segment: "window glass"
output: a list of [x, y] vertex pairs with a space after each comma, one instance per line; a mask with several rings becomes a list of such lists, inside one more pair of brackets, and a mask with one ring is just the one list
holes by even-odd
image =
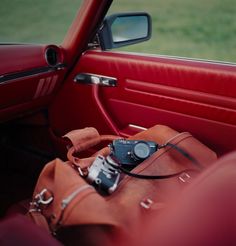
[[37, 1], [31, 0], [1, 0], [0, 15], [0, 43], [51, 43], [60, 44], [62, 41], [69, 27], [73, 20], [82, 0], [41, 0]]
[[145, 0], [136, 0], [132, 1], [128, 0], [114, 0], [109, 13], [141, 11], [147, 12], [151, 15], [153, 24], [152, 29], [152, 37], [149, 41], [139, 44], [120, 48], [121, 50], [166, 55], [187, 57], [223, 61], [236, 62], [236, 7], [235, 0], [197, 0]]

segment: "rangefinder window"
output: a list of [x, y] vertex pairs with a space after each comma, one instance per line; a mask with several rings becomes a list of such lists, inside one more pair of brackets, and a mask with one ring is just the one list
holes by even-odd
[[[87, 177], [87, 181], [93, 185], [100, 193], [105, 194], [109, 194], [113, 193], [116, 189], [119, 181], [120, 179], [120, 174], [118, 170], [111, 166], [111, 165], [107, 160], [107, 159], [102, 156], [98, 156], [90, 167], [89, 172]], [[114, 162], [112, 162], [112, 165], [118, 165]]]

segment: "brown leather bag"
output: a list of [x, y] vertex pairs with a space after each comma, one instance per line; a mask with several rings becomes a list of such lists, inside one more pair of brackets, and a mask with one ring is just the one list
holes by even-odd
[[[193, 165], [191, 157], [204, 167], [209, 165], [216, 160], [216, 154], [196, 139], [190, 134], [186, 132], [180, 133], [166, 126], [158, 125], [129, 138], [132, 139], [154, 141], [159, 144], [164, 146], [130, 172], [140, 175], [168, 175], [178, 173], [178, 176], [171, 176], [165, 179], [141, 179], [124, 175], [117, 188], [111, 195], [105, 196], [98, 193], [94, 187], [89, 184], [83, 176], [86, 170], [92, 163], [98, 154], [109, 155], [109, 148], [104, 148], [93, 156], [86, 159], [79, 159], [75, 154], [105, 140], [110, 141], [118, 137], [110, 136], [100, 136], [95, 128], [87, 128], [70, 132], [65, 137], [69, 139], [73, 145], [68, 152], [68, 161], [64, 162], [59, 159], [54, 160], [46, 165], [39, 178], [33, 196], [33, 200], [29, 211], [29, 215], [35, 223], [47, 229], [48, 231], [55, 232], [73, 227], [80, 228], [87, 240], [92, 240], [91, 237], [86, 238], [86, 232], [91, 232], [93, 228], [102, 228], [102, 232], [110, 232], [105, 235], [112, 236], [111, 230], [116, 233], [128, 234], [135, 229], [151, 212], [158, 212], [169, 202], [183, 190], [183, 189], [199, 171], [198, 166]], [[96, 230], [96, 238], [102, 235], [101, 231]], [[177, 150], [181, 150], [185, 153], [189, 153], [187, 157]], [[170, 146], [165, 144], [170, 142]]]

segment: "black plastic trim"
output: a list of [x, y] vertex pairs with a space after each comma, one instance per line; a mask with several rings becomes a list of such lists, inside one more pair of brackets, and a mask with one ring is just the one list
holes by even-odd
[[9, 81], [18, 79], [31, 76], [37, 75], [45, 73], [52, 72], [63, 69], [67, 66], [64, 64], [58, 64], [58, 65], [53, 67], [49, 66], [44, 67], [36, 68], [30, 70], [18, 72], [6, 74], [4, 75], [0, 75], [0, 84], [7, 83]]
[[50, 47], [50, 46], [46, 49], [45, 54], [45, 58], [48, 64], [48, 65], [53, 67], [57, 65], [58, 63], [59, 57], [59, 53], [55, 47]]

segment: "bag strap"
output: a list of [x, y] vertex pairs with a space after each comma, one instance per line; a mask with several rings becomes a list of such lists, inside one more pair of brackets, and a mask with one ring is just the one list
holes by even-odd
[[[72, 163], [72, 167], [79, 171], [80, 175], [83, 176], [87, 175], [88, 169], [91, 165], [95, 159], [97, 155], [86, 158], [81, 159], [75, 156], [75, 154], [90, 148], [104, 141], [112, 141], [121, 137], [113, 135], [100, 135], [96, 129], [92, 127], [88, 127], [86, 128], [72, 131], [66, 134], [63, 138], [68, 138], [71, 142], [73, 146], [69, 148], [67, 155], [68, 160]], [[202, 167], [196, 159], [183, 149], [176, 145], [170, 142], [181, 135], [186, 134], [186, 132], [182, 132], [177, 134], [170, 139], [165, 143], [159, 146], [159, 149], [167, 147], [173, 148], [175, 150], [192, 162], [192, 164], [198, 167], [198, 169], [202, 169]], [[166, 175], [142, 175], [130, 172], [130, 171], [122, 167], [122, 165], [117, 166], [110, 163], [110, 165], [122, 172], [132, 177], [143, 179], [164, 179], [174, 177], [180, 175], [183, 171], [177, 173]], [[103, 154], [101, 151], [97, 152], [99, 154], [106, 155], [109, 153], [106, 153], [108, 148], [104, 148]]]
[[87, 170], [87, 169], [95, 159], [94, 155], [93, 157], [85, 158], [81, 159], [75, 156], [76, 154], [95, 146], [100, 143], [106, 141], [110, 142], [121, 137], [114, 135], [100, 135], [96, 129], [92, 127], [87, 127], [83, 129], [73, 130], [62, 137], [69, 139], [72, 145], [73, 146], [68, 146], [67, 158], [72, 164], [79, 172], [83, 177], [85, 175], [84, 170], [88, 171]]

